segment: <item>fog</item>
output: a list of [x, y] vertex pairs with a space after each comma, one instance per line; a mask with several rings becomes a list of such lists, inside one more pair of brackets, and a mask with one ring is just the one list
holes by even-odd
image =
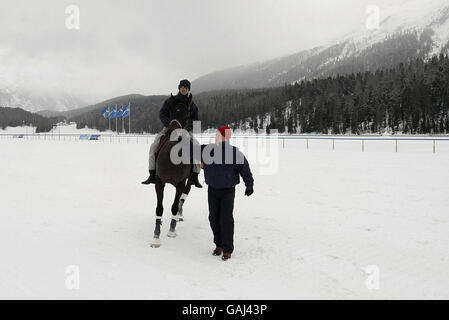
[[[123, 0], [68, 1], [62, 0], [24, 1], [1, 0], [0, 8], [0, 87], [15, 87], [46, 92], [63, 90], [71, 93], [90, 103], [125, 94], [136, 93], [148, 95], [175, 92], [180, 79], [185, 78], [192, 80], [202, 75], [226, 68], [279, 57], [326, 43], [358, 28], [365, 28], [366, 5], [378, 5], [382, 8], [387, 4], [400, 3], [404, 0], [233, 0], [224, 1], [208, 0], [173, 1]], [[71, 29], [76, 21], [72, 11], [66, 12], [68, 5], [76, 5], [79, 10], [79, 28]]]

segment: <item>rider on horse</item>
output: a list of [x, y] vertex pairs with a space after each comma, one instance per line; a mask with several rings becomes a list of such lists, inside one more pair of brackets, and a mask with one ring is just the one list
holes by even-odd
[[[193, 121], [199, 121], [198, 112], [198, 108], [191, 98], [193, 98], [191, 93], [189, 93], [192, 84], [187, 80], [181, 80], [178, 87], [179, 91], [176, 96], [171, 95], [164, 103], [160, 111], [160, 120], [164, 125], [164, 129], [155, 137], [154, 141], [150, 147], [149, 158], [149, 171], [150, 175], [148, 179], [141, 184], [147, 184], [156, 183], [156, 156], [155, 154], [158, 148], [162, 136], [166, 134], [173, 116], [173, 110], [175, 110], [177, 105], [185, 105], [189, 110], [189, 118], [184, 129], [188, 131], [192, 137], [192, 141], [195, 145], [199, 143], [194, 139], [192, 134], [193, 126]], [[194, 161], [191, 175], [189, 181], [198, 188], [203, 188], [198, 179], [201, 168], [200, 163]]]

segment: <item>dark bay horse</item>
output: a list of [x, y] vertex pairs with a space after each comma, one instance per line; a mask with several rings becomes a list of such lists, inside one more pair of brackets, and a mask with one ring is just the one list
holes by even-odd
[[173, 116], [174, 120], [171, 121], [169, 128], [165, 137], [166, 141], [160, 148], [156, 162], [156, 183], [155, 188], [157, 196], [156, 219], [156, 224], [154, 232], [154, 237], [151, 245], [154, 249], [160, 247], [160, 229], [162, 222], [164, 188], [167, 183], [173, 185], [176, 189], [176, 193], [174, 201], [171, 207], [172, 215], [168, 237], [177, 237], [175, 232], [177, 221], [182, 221], [182, 207], [191, 189], [191, 183], [189, 178], [192, 167], [191, 162], [175, 164], [171, 160], [172, 149], [177, 146], [180, 140], [171, 141], [170, 137], [173, 132], [175, 134], [182, 128], [186, 125], [189, 109], [182, 105], [175, 107], [175, 108]]

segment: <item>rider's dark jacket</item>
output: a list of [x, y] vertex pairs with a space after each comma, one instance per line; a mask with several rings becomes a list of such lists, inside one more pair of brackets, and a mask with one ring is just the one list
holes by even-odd
[[177, 104], [181, 103], [187, 105], [188, 107], [190, 103], [190, 116], [187, 124], [185, 128], [187, 131], [191, 131], [193, 127], [193, 121], [199, 121], [198, 111], [198, 107], [196, 105], [193, 101], [193, 97], [190, 93], [185, 96], [178, 92], [177, 96], [170, 95], [172, 96], [165, 100], [160, 112], [159, 116], [161, 121], [165, 127], [169, 127], [170, 123], [172, 119], [170, 113], [171, 107], [173, 104]]

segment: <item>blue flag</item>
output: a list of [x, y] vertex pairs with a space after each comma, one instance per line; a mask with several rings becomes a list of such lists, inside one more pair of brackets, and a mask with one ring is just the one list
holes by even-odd
[[122, 116], [124, 118], [128, 117], [130, 114], [130, 102], [124, 109]]
[[122, 105], [117, 112], [116, 114], [116, 118], [118, 118], [122, 117], [124, 111], [124, 107]]
[[110, 113], [109, 106], [106, 106], [101, 112], [102, 116], [107, 119], [109, 119], [110, 115]]
[[112, 108], [112, 109], [109, 114], [109, 118], [112, 119], [116, 118], [117, 110], [117, 105], [113, 107]]

